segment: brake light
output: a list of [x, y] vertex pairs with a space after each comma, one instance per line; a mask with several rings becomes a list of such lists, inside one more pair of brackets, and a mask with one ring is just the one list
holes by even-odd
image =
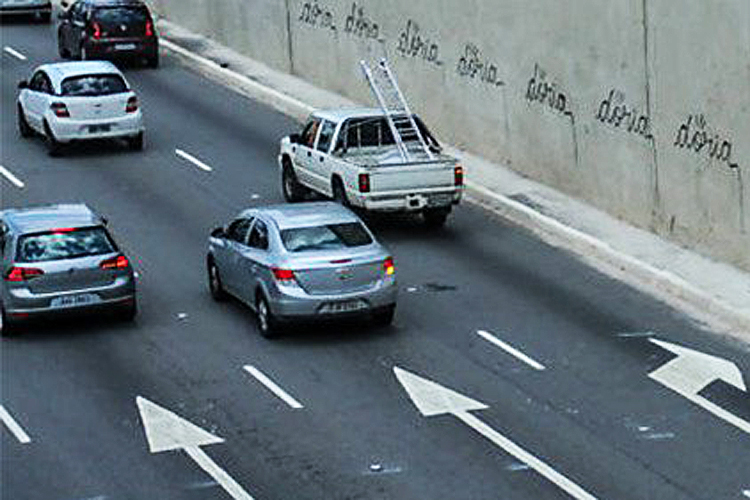
[[457, 186], [461, 186], [463, 185], [464, 175], [462, 166], [458, 165], [454, 167], [454, 184]]
[[139, 106], [137, 97], [135, 96], [131, 96], [128, 100], [126, 106], [126, 113], [132, 113], [137, 111]]
[[100, 263], [100, 267], [103, 269], [123, 269], [128, 268], [130, 264], [128, 259], [123, 255], [119, 255], [119, 256], [105, 260]]
[[295, 280], [294, 271], [287, 269], [276, 268], [272, 268], [272, 271], [277, 281], [285, 282], [290, 281]]
[[70, 117], [69, 111], [64, 103], [60, 102], [55, 102], [50, 105], [50, 108], [58, 118], [66, 118]]
[[360, 193], [369, 193], [371, 188], [370, 183], [370, 177], [368, 173], [363, 173], [358, 175], [358, 185]]
[[154, 36], [153, 24], [151, 20], [147, 20], [145, 28], [145, 35], [146, 37], [150, 37]]
[[92, 35], [94, 39], [100, 39], [102, 34], [101, 28], [99, 24], [95, 22], [92, 24], [92, 28], [93, 32]]
[[22, 282], [30, 279], [36, 277], [43, 275], [44, 273], [41, 269], [35, 268], [21, 267], [13, 266], [8, 272], [5, 277], [5, 280], [9, 282]]
[[50, 231], [54, 234], [67, 233], [75, 231], [75, 228], [57, 228]]
[[394, 262], [392, 257], [387, 257], [383, 263], [383, 271], [384, 269], [386, 275], [394, 275], [395, 273], [395, 267]]

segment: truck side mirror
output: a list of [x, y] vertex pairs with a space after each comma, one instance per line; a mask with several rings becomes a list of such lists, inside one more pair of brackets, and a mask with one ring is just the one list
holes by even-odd
[[18, 89], [27, 89], [29, 86], [27, 81], [25, 80], [21, 80], [18, 84]]
[[67, 9], [69, 6], [70, 5], [68, 0], [61, 0], [61, 6], [65, 9]]
[[211, 237], [216, 238], [224, 238], [225, 236], [225, 229], [222, 227], [218, 227], [214, 229], [213, 229], [211, 233]]
[[299, 144], [301, 139], [301, 138], [300, 134], [296, 133], [289, 135], [289, 137], [290, 143], [295, 144]]

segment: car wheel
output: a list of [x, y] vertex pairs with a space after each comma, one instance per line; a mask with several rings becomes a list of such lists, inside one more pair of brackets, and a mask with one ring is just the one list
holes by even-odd
[[304, 196], [303, 186], [299, 183], [293, 170], [288, 160], [285, 160], [282, 172], [282, 182], [283, 194], [286, 201], [291, 203], [302, 200]]
[[132, 302], [129, 303], [121, 307], [121, 308], [118, 312], [118, 317], [121, 321], [128, 322], [133, 321], [136, 316], [138, 311], [137, 302], [135, 298], [133, 298]]
[[81, 44], [79, 52], [79, 59], [83, 61], [89, 60], [89, 55], [85, 45]]
[[335, 177], [332, 182], [332, 188], [333, 200], [342, 205], [346, 207], [350, 206], [343, 184], [340, 178]]
[[274, 337], [278, 332], [278, 325], [275, 318], [270, 310], [267, 301], [262, 293], [259, 293], [256, 303], [256, 312], [257, 326], [262, 336], [269, 338]]
[[51, 19], [51, 12], [44, 12], [40, 14], [39, 14], [38, 18], [41, 23], [49, 23]]
[[373, 312], [372, 317], [372, 321], [374, 325], [379, 326], [387, 326], [391, 324], [393, 320], [395, 314], [396, 304], [392, 304], [377, 310]]
[[145, 133], [141, 132], [136, 135], [127, 139], [128, 145], [129, 148], [134, 151], [139, 151], [143, 150], [144, 144], [144, 134]]
[[158, 53], [152, 56], [151, 56], [146, 59], [146, 66], [149, 68], [153, 69], [157, 69], [159, 66], [159, 57]]
[[11, 336], [17, 332], [17, 328], [11, 322], [7, 317], [3, 308], [0, 307], [0, 336], [7, 337]]
[[62, 30], [60, 27], [58, 30], [57, 42], [58, 44], [58, 52], [60, 57], [64, 59], [70, 59], [70, 54], [69, 50], [65, 46], [63, 40]]
[[62, 144], [55, 138], [54, 134], [48, 124], [45, 120], [44, 125], [45, 136], [48, 152], [49, 155], [54, 157], [60, 155], [62, 148]]
[[227, 296], [222, 284], [218, 269], [213, 261], [209, 261], [208, 268], [208, 282], [211, 295], [213, 299], [220, 302], [226, 300]]
[[432, 228], [438, 228], [442, 227], [445, 223], [450, 212], [450, 208], [438, 208], [434, 209], [428, 209], [424, 210], [423, 215], [424, 221], [426, 226]]
[[21, 137], [25, 138], [29, 138], [33, 136], [34, 132], [28, 123], [25, 116], [23, 109], [19, 103], [17, 112], [18, 120], [18, 126], [19, 132]]

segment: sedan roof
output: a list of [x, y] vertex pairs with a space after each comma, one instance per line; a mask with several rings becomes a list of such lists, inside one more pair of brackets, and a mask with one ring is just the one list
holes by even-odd
[[280, 204], [254, 208], [243, 211], [242, 216], [251, 216], [260, 215], [273, 221], [281, 229], [297, 227], [304, 227], [353, 222], [359, 222], [359, 218], [351, 211], [337, 203], [326, 201], [322, 202], [316, 202], [293, 204]]
[[0, 217], [16, 233], [25, 234], [49, 230], [64, 227], [83, 227], [102, 224], [102, 220], [86, 204], [58, 204], [53, 205], [16, 209], [10, 209], [0, 212]]

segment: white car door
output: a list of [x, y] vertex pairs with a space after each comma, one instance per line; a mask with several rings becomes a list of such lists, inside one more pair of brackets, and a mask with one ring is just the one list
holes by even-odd
[[19, 99], [27, 121], [31, 127], [42, 133], [44, 132], [43, 125], [44, 114], [49, 106], [50, 93], [52, 92], [52, 87], [48, 77], [42, 70], [36, 72], [29, 83], [28, 88], [22, 90]]
[[307, 124], [300, 135], [300, 140], [296, 147], [294, 161], [296, 174], [298, 181], [305, 185], [316, 189], [317, 187], [311, 174], [310, 166], [316, 140], [320, 126], [321, 118], [312, 118]]
[[336, 126], [334, 122], [324, 120], [321, 125], [315, 149], [312, 153], [311, 160], [309, 164], [311, 177], [317, 191], [328, 194], [331, 194], [331, 169], [330, 158], [328, 154], [332, 141]]

